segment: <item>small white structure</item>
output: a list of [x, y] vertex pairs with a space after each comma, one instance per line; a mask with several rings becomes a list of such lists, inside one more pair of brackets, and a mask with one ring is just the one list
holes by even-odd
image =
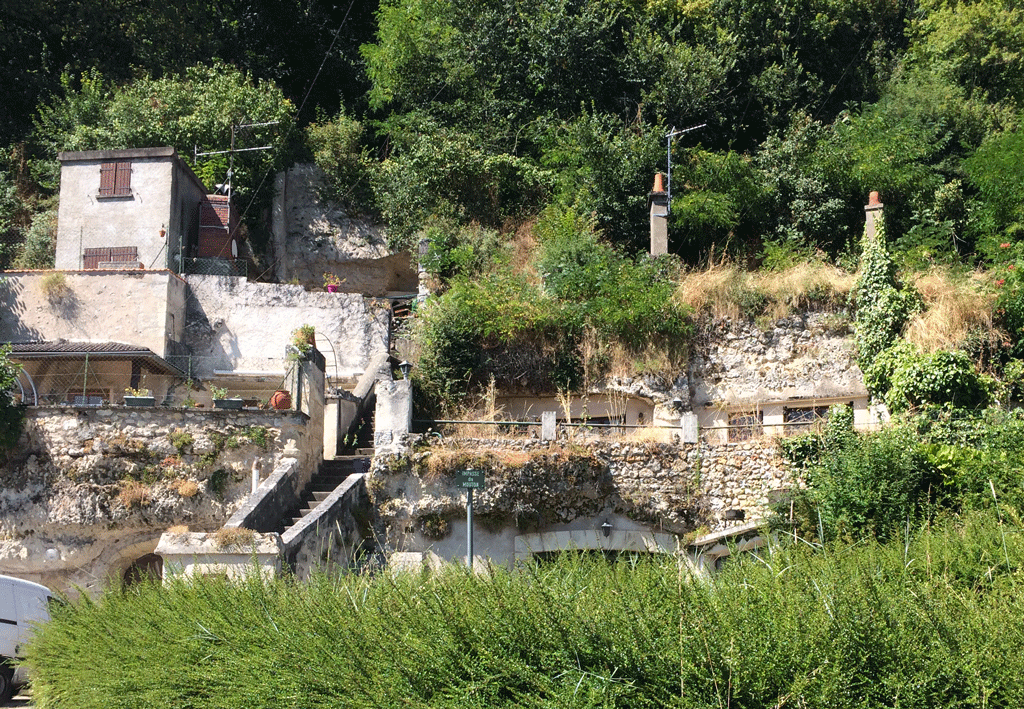
[[60, 152], [61, 182], [55, 267], [59, 270], [128, 269], [170, 269], [180, 273], [180, 257], [199, 237], [199, 207], [207, 193], [201, 181], [170, 147], [140, 149], [70, 152]]
[[281, 560], [284, 550], [280, 535], [275, 533], [263, 534], [240, 529], [226, 530], [233, 536], [227, 537], [224, 530], [218, 533], [163, 533], [155, 551], [163, 560], [164, 580], [171, 576], [224, 576], [229, 579], [243, 578], [254, 570], [269, 580], [281, 572]]

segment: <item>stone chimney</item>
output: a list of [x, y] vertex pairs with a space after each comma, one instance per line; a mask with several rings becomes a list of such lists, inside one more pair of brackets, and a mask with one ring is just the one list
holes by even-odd
[[664, 188], [662, 175], [659, 171], [655, 176], [653, 188], [648, 197], [648, 201], [650, 209], [650, 256], [658, 256], [668, 253], [668, 234], [667, 229], [668, 205], [668, 193]]
[[882, 223], [884, 206], [880, 201], [878, 191], [871, 191], [869, 195], [869, 202], [865, 207], [866, 216], [865, 233], [865, 241], [874, 241], [878, 232], [879, 227]]

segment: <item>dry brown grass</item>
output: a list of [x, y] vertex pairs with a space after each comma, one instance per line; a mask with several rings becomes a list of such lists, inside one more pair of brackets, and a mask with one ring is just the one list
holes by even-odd
[[[452, 416], [452, 420], [492, 422], [497, 422], [507, 418], [503, 405], [497, 404], [497, 391], [495, 378], [491, 376], [487, 387], [476, 400], [458, 409]], [[499, 437], [498, 426], [485, 423], [460, 423], [452, 425], [448, 436], [452, 438], [494, 438]], [[505, 438], [506, 434], [502, 433], [500, 437]]]
[[218, 548], [240, 548], [251, 547], [255, 541], [254, 531], [249, 529], [238, 527], [225, 527], [218, 530], [214, 536], [214, 542]]
[[912, 283], [924, 301], [924, 310], [913, 317], [907, 327], [905, 338], [926, 352], [955, 349], [971, 337], [981, 333], [984, 337], [994, 340], [1000, 339], [992, 324], [992, 309], [996, 296], [989, 291], [981, 275], [977, 274], [970, 278], [956, 277], [945, 269], [933, 269], [926, 273], [918, 274]]
[[515, 468], [527, 465], [539, 453], [517, 450], [434, 448], [426, 459], [425, 467], [420, 477], [426, 482], [434, 482], [445, 476], [454, 475], [458, 470], [477, 469], [493, 469], [497, 467]]
[[186, 534], [190, 531], [188, 525], [174, 525], [165, 530], [169, 534], [173, 534], [177, 535]]
[[149, 489], [146, 485], [138, 481], [126, 481], [122, 485], [118, 495], [118, 500], [129, 510], [148, 506], [150, 502]]
[[617, 439], [624, 443], [666, 443], [671, 442], [673, 434], [678, 432], [678, 429], [649, 426], [647, 427], [629, 429]]
[[536, 239], [533, 234], [533, 229], [536, 223], [535, 219], [523, 223], [518, 226], [506, 247], [509, 255], [509, 262], [501, 267], [525, 276], [532, 282], [539, 282], [540, 278], [535, 266], [535, 257], [539, 247]]
[[179, 495], [184, 498], [191, 498], [198, 494], [200, 489], [198, 484], [195, 481], [187, 479], [183, 479], [176, 482], [176, 489]]
[[774, 318], [784, 317], [795, 312], [814, 308], [832, 310], [842, 308], [855, 283], [855, 276], [827, 264], [812, 262], [799, 265], [784, 271], [750, 272], [731, 264], [717, 264], [702, 270], [688, 272], [682, 276], [676, 291], [677, 300], [699, 312], [708, 313], [715, 317], [766, 316]]

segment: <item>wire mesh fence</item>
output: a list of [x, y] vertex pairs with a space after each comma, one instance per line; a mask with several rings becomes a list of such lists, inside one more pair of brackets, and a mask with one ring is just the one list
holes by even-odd
[[[263, 360], [251, 364], [260, 368], [246, 371], [233, 370], [223, 358], [183, 356], [173, 356], [163, 359], [150, 355], [131, 353], [122, 357], [115, 353], [87, 353], [73, 356], [56, 353], [32, 353], [19, 355], [15, 353], [11, 358], [22, 366], [14, 391], [16, 400], [28, 405], [43, 406], [83, 406], [90, 407], [130, 405], [211, 408], [214, 400], [233, 399], [233, 405], [253, 408], [267, 407], [275, 392], [289, 386], [289, 375], [295, 363], [284, 358]], [[338, 384], [332, 380], [328, 385], [333, 387]]]
[[220, 276], [243, 277], [248, 276], [248, 262], [244, 259], [206, 258], [186, 258], [183, 263], [183, 272], [187, 274], [211, 275]]

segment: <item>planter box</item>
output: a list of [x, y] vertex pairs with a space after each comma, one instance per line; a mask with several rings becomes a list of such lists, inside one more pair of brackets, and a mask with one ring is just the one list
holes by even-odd
[[151, 407], [155, 406], [155, 397], [151, 396], [131, 396], [127, 395], [123, 397], [124, 406], [135, 407]]
[[244, 400], [240, 398], [232, 398], [228, 399], [213, 399], [214, 408], [223, 409], [240, 410], [243, 408]]

